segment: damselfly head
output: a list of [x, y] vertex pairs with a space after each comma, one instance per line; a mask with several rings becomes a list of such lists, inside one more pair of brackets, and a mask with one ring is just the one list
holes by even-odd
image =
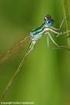
[[54, 20], [50, 17], [52, 16], [48, 15], [44, 17], [44, 19], [45, 25], [50, 26], [52, 26], [54, 22]]

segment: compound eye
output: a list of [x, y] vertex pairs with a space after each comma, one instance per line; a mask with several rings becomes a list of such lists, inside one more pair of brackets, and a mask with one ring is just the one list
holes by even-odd
[[47, 23], [51, 23], [50, 19], [49, 21], [48, 19]]

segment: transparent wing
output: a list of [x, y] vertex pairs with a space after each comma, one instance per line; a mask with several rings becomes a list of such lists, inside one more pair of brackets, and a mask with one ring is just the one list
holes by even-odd
[[23, 65], [24, 59], [25, 59], [28, 54], [29, 56], [29, 53], [33, 50], [34, 46], [35, 45], [31, 43], [33, 42], [31, 42], [28, 47], [26, 51], [26, 53], [23, 57], [19, 65], [18, 66], [17, 70], [15, 72], [10, 79], [8, 83], [3, 91], [1, 97], [0, 95], [0, 100], [2, 100], [5, 96], [8, 90], [12, 84], [15, 78], [20, 71]]
[[[16, 45], [10, 49], [5, 53], [0, 55], [0, 63], [4, 62], [6, 60], [10, 58], [8, 57], [10, 57], [14, 54], [18, 52], [21, 48], [25, 49], [26, 49], [25, 53], [26, 52], [24, 56], [23, 57], [23, 58], [18, 66], [17, 70], [15, 72], [10, 79], [8, 83], [3, 91], [1, 97], [0, 95], [0, 100], [2, 100], [6, 94], [6, 92], [7, 92], [9, 88], [12, 84], [15, 78], [20, 71], [24, 61], [25, 57], [31, 52], [33, 48], [32, 41], [30, 36], [28, 36], [24, 38], [16, 43]], [[25, 47], [26, 47], [27, 48], [25, 48]]]
[[26, 48], [27, 44], [29, 45], [30, 42], [31, 44], [31, 37], [29, 36], [27, 36], [25, 37], [16, 43], [15, 46], [14, 46], [6, 52], [2, 54], [0, 54], [0, 64], [7, 60], [8, 59], [13, 55], [20, 51], [21, 48], [24, 48], [22, 49]]

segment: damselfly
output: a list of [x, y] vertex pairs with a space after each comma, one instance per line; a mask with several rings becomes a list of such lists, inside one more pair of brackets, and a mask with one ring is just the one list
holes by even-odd
[[69, 48], [65, 46], [60, 45], [55, 41], [50, 33], [50, 32], [54, 33], [56, 37], [58, 37], [62, 35], [70, 32], [70, 31], [63, 32], [62, 33], [61, 28], [63, 24], [65, 19], [63, 19], [60, 25], [59, 29], [58, 29], [54, 27], [53, 28], [54, 21], [50, 15], [46, 15], [48, 16], [45, 16], [44, 21], [42, 25], [36, 29], [30, 32], [30, 35], [24, 38], [23, 40], [19, 41], [19, 43], [17, 43], [15, 47], [9, 50], [8, 51], [8, 52], [3, 55], [0, 55], [0, 61], [1, 63], [7, 59], [14, 53], [18, 50], [20, 50], [18, 49], [24, 46], [24, 44], [23, 46], [24, 42], [25, 42], [29, 44], [28, 47], [28, 48], [25, 55], [24, 56], [19, 65], [16, 71], [12, 77], [11, 78], [4, 90], [2, 96], [1, 94], [1, 99], [2, 99], [8, 90], [11, 85], [12, 85], [13, 81], [18, 73], [19, 73], [23, 65], [24, 60], [29, 53], [33, 50], [36, 43], [43, 35], [46, 35], [53, 43], [56, 47], [60, 48], [64, 48], [68, 50], [70, 50], [70, 48]]

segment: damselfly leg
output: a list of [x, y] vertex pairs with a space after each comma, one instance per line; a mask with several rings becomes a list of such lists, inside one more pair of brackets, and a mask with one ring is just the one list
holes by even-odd
[[[70, 48], [66, 46], [60, 45], [56, 42], [50, 33], [48, 31], [47, 35], [48, 33], [48, 37], [57, 48], [63, 48], [69, 50], [70, 50]], [[58, 33], [61, 35], [62, 34], [66, 34], [70, 32], [70, 31], [68, 32]], [[52, 32], [56, 34], [56, 31], [49, 30]], [[49, 41], [48, 40], [48, 42], [49, 42]]]
[[[53, 39], [52, 35], [48, 32], [48, 36], [49, 38], [52, 42], [57, 48], [57, 49], [60, 48], [58, 49], [62, 48], [68, 50], [70, 50], [70, 48], [66, 46], [60, 45]], [[53, 49], [53, 48], [52, 47], [52, 49]]]
[[[66, 34], [69, 34], [70, 33], [70, 30], [67, 30], [62, 32], [61, 28], [62, 28], [63, 25], [64, 24], [64, 22], [66, 20], [66, 17], [63, 18], [59, 28], [59, 31], [61, 32], [56, 35], [56, 37], [63, 36], [63, 37], [67, 37], [67, 38], [70, 37], [70, 35], [66, 35]], [[57, 31], [57, 30], [55, 29]], [[65, 35], [65, 36], [64, 35]]]

